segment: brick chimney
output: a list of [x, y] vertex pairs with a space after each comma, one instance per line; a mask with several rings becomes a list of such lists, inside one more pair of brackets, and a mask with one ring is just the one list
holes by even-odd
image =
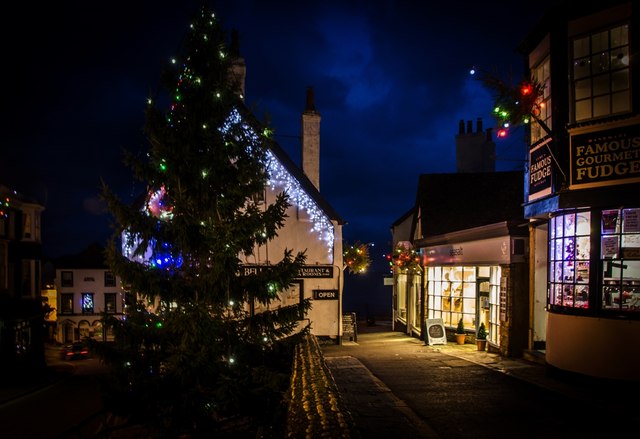
[[314, 95], [312, 87], [308, 87], [306, 97], [306, 106], [301, 118], [302, 146], [302, 152], [301, 156], [302, 162], [302, 171], [309, 179], [319, 191], [320, 189], [319, 183], [320, 151], [320, 123], [321, 119], [320, 115], [315, 108]]
[[465, 133], [465, 123], [461, 119], [459, 123], [459, 131], [456, 137], [456, 158], [457, 172], [495, 172], [495, 144], [492, 138], [492, 131], [490, 128], [485, 131], [483, 129], [482, 119], [478, 117], [476, 125], [476, 130], [474, 133], [472, 121], [467, 121]]

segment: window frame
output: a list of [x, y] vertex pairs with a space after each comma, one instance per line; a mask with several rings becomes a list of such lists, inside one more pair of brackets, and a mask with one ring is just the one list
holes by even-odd
[[115, 287], [116, 285], [116, 278], [115, 274], [111, 271], [105, 271], [104, 274], [104, 286], [107, 287]]
[[[579, 123], [625, 113], [632, 111], [631, 83], [630, 41], [629, 37], [630, 27], [629, 20], [592, 31], [588, 33], [574, 36], [570, 39], [571, 55], [571, 66], [570, 70], [573, 119], [575, 123]], [[607, 41], [604, 45], [601, 38], [606, 32]], [[625, 82], [627, 86], [619, 86], [615, 85]], [[620, 80], [622, 75], [626, 76], [626, 80]], [[618, 108], [621, 99], [625, 100]], [[619, 40], [615, 39], [616, 32]]]
[[66, 271], [61, 271], [60, 278], [60, 283], [61, 287], [73, 287], [74, 285], [74, 280], [73, 271], [72, 271], [64, 270]]
[[[81, 295], [81, 309], [83, 315], [93, 315], [95, 312], [95, 297], [94, 293], [90, 292], [82, 292]], [[91, 300], [87, 301], [87, 298]], [[90, 303], [90, 306], [86, 304]]]
[[[116, 314], [117, 312], [117, 293], [107, 292], [108, 293], [104, 293], [104, 312], [108, 314]], [[113, 304], [113, 308], [111, 311], [109, 305], [111, 303]]]
[[[613, 318], [640, 320], [640, 225], [640, 206], [628, 206], [586, 209], [562, 212], [550, 219], [549, 228], [547, 268], [548, 272], [547, 289], [547, 307], [549, 311], [568, 314]], [[574, 278], [564, 280], [565, 273], [561, 271], [561, 281], [555, 270], [559, 262], [563, 263], [569, 259], [553, 257], [553, 251], [565, 251], [566, 235], [558, 236], [558, 231], [553, 229], [558, 218], [589, 213], [589, 255], [574, 259], [576, 271], [572, 272]], [[575, 306], [576, 293], [574, 289], [574, 303], [556, 302], [558, 294], [562, 295], [565, 285], [574, 287], [578, 285], [586, 287], [588, 292], [586, 306]], [[588, 280], [578, 281], [577, 270], [579, 261], [588, 262]], [[586, 233], [576, 233], [572, 236], [587, 237]], [[556, 244], [562, 239], [562, 247]], [[578, 255], [575, 248], [572, 255]], [[618, 295], [617, 302], [613, 293]], [[626, 224], [632, 224], [629, 229]], [[610, 216], [617, 211], [617, 215]], [[618, 268], [611, 268], [612, 264]]]
[[[74, 293], [62, 293], [60, 296], [60, 310], [59, 314], [63, 314], [67, 315], [70, 314], [74, 314]], [[70, 304], [70, 307], [67, 307], [66, 304]]]

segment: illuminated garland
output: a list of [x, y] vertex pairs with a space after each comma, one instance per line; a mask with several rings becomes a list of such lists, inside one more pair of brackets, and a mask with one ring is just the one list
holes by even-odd
[[8, 210], [10, 206], [10, 198], [6, 196], [4, 200], [0, 199], [0, 217], [7, 218], [9, 214]]
[[[299, 183], [277, 159], [269, 149], [266, 153], [266, 161], [265, 166], [269, 175], [267, 183], [273, 191], [276, 186], [282, 187], [287, 193], [291, 203], [305, 211], [309, 215], [312, 225], [312, 232], [319, 234], [319, 239], [325, 242], [329, 253], [333, 252], [334, 234], [334, 228], [329, 218], [313, 199], [304, 190]], [[168, 198], [166, 190], [163, 185], [159, 190], [149, 194], [148, 200], [143, 209], [148, 213], [164, 221], [172, 220], [173, 212], [173, 207], [167, 202]], [[238, 110], [234, 108], [220, 130], [227, 133], [232, 125], [242, 124], [246, 138], [251, 145], [259, 142], [259, 137], [248, 124], [244, 123]], [[141, 263], [145, 262], [158, 267], [167, 267], [182, 263], [181, 259], [172, 262], [170, 248], [161, 255], [154, 255], [151, 259], [151, 244], [143, 256], [136, 258]], [[124, 231], [123, 236], [123, 254], [133, 260], [133, 252], [141, 240], [134, 240], [135, 244], [131, 246], [127, 246], [128, 231]], [[159, 166], [166, 166], [164, 159]]]
[[[481, 72], [479, 78], [487, 88], [491, 89], [494, 93], [494, 104], [493, 115], [502, 127], [498, 130], [497, 137], [506, 137], [510, 127], [516, 127], [522, 124], [529, 124], [533, 117], [538, 123], [543, 124], [538, 118], [545, 103], [542, 100], [544, 89], [544, 84], [539, 83], [535, 79], [528, 81], [522, 81], [516, 86], [511, 85], [506, 83], [494, 75], [487, 72]], [[473, 68], [470, 73], [474, 75], [478, 72]]]
[[[287, 169], [281, 164], [269, 149], [266, 153], [266, 161], [265, 166], [268, 173], [268, 179], [267, 183], [273, 191], [278, 186], [282, 187], [287, 193], [292, 204], [306, 211], [310, 218], [313, 225], [312, 231], [318, 234], [320, 239], [326, 243], [329, 253], [333, 251], [334, 233], [334, 229], [330, 220], [323, 211], [301, 186], [299, 181], [291, 175]], [[259, 142], [259, 137], [249, 125], [243, 123], [241, 116], [237, 110], [233, 109], [225, 124], [221, 128], [222, 132], [227, 132], [232, 125], [242, 124], [247, 139], [253, 144]], [[264, 135], [268, 136], [270, 132], [265, 132]]]

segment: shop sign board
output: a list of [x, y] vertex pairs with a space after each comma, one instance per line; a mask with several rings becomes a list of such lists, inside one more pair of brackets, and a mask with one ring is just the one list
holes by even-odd
[[529, 157], [529, 165], [528, 200], [530, 201], [552, 194], [552, 157], [549, 144], [552, 139], [548, 139], [530, 150]]
[[470, 241], [443, 245], [427, 247], [426, 252], [429, 263], [434, 265], [443, 264], [462, 264], [466, 263], [471, 264], [490, 263], [492, 264], [509, 263], [511, 259], [511, 249], [509, 236], [474, 241]]
[[[300, 268], [298, 275], [299, 278], [333, 278], [333, 266], [319, 265], [305, 265]], [[247, 264], [242, 266], [243, 274], [246, 275], [254, 274], [270, 268], [272, 266], [266, 265], [251, 265]]]
[[426, 339], [428, 345], [435, 345], [439, 344], [446, 345], [447, 343], [446, 334], [442, 319], [426, 319], [426, 329], [427, 341]]
[[640, 182], [640, 126], [635, 123], [624, 126], [620, 126], [606, 130], [574, 133], [571, 137], [571, 168], [570, 189], [584, 188], [636, 182]]

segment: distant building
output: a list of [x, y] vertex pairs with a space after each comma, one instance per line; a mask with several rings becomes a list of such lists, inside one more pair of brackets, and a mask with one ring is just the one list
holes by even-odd
[[69, 343], [89, 338], [99, 341], [113, 341], [113, 333], [103, 326], [104, 317], [122, 318], [124, 312], [125, 292], [119, 277], [115, 276], [106, 264], [104, 256], [104, 247], [94, 243], [78, 254], [61, 257], [55, 261], [55, 293], [57, 297], [56, 313], [57, 317], [55, 336], [56, 341], [60, 343]]
[[18, 372], [44, 366], [44, 333], [43, 329], [44, 311], [40, 297], [41, 259], [42, 246], [40, 221], [44, 206], [5, 186], [0, 186], [0, 368], [7, 373]]
[[488, 330], [489, 349], [504, 355], [520, 355], [527, 347], [528, 290], [527, 286], [528, 266], [526, 262], [528, 235], [521, 204], [524, 179], [524, 171], [503, 172], [469, 172], [426, 174], [420, 175], [415, 207], [392, 226], [393, 243], [415, 251], [419, 258], [420, 270], [413, 270], [394, 264], [393, 311], [394, 330], [399, 330], [426, 340], [425, 323], [432, 320], [441, 321], [451, 341], [460, 318], [462, 319], [470, 341], [474, 341], [476, 331], [482, 322]]

